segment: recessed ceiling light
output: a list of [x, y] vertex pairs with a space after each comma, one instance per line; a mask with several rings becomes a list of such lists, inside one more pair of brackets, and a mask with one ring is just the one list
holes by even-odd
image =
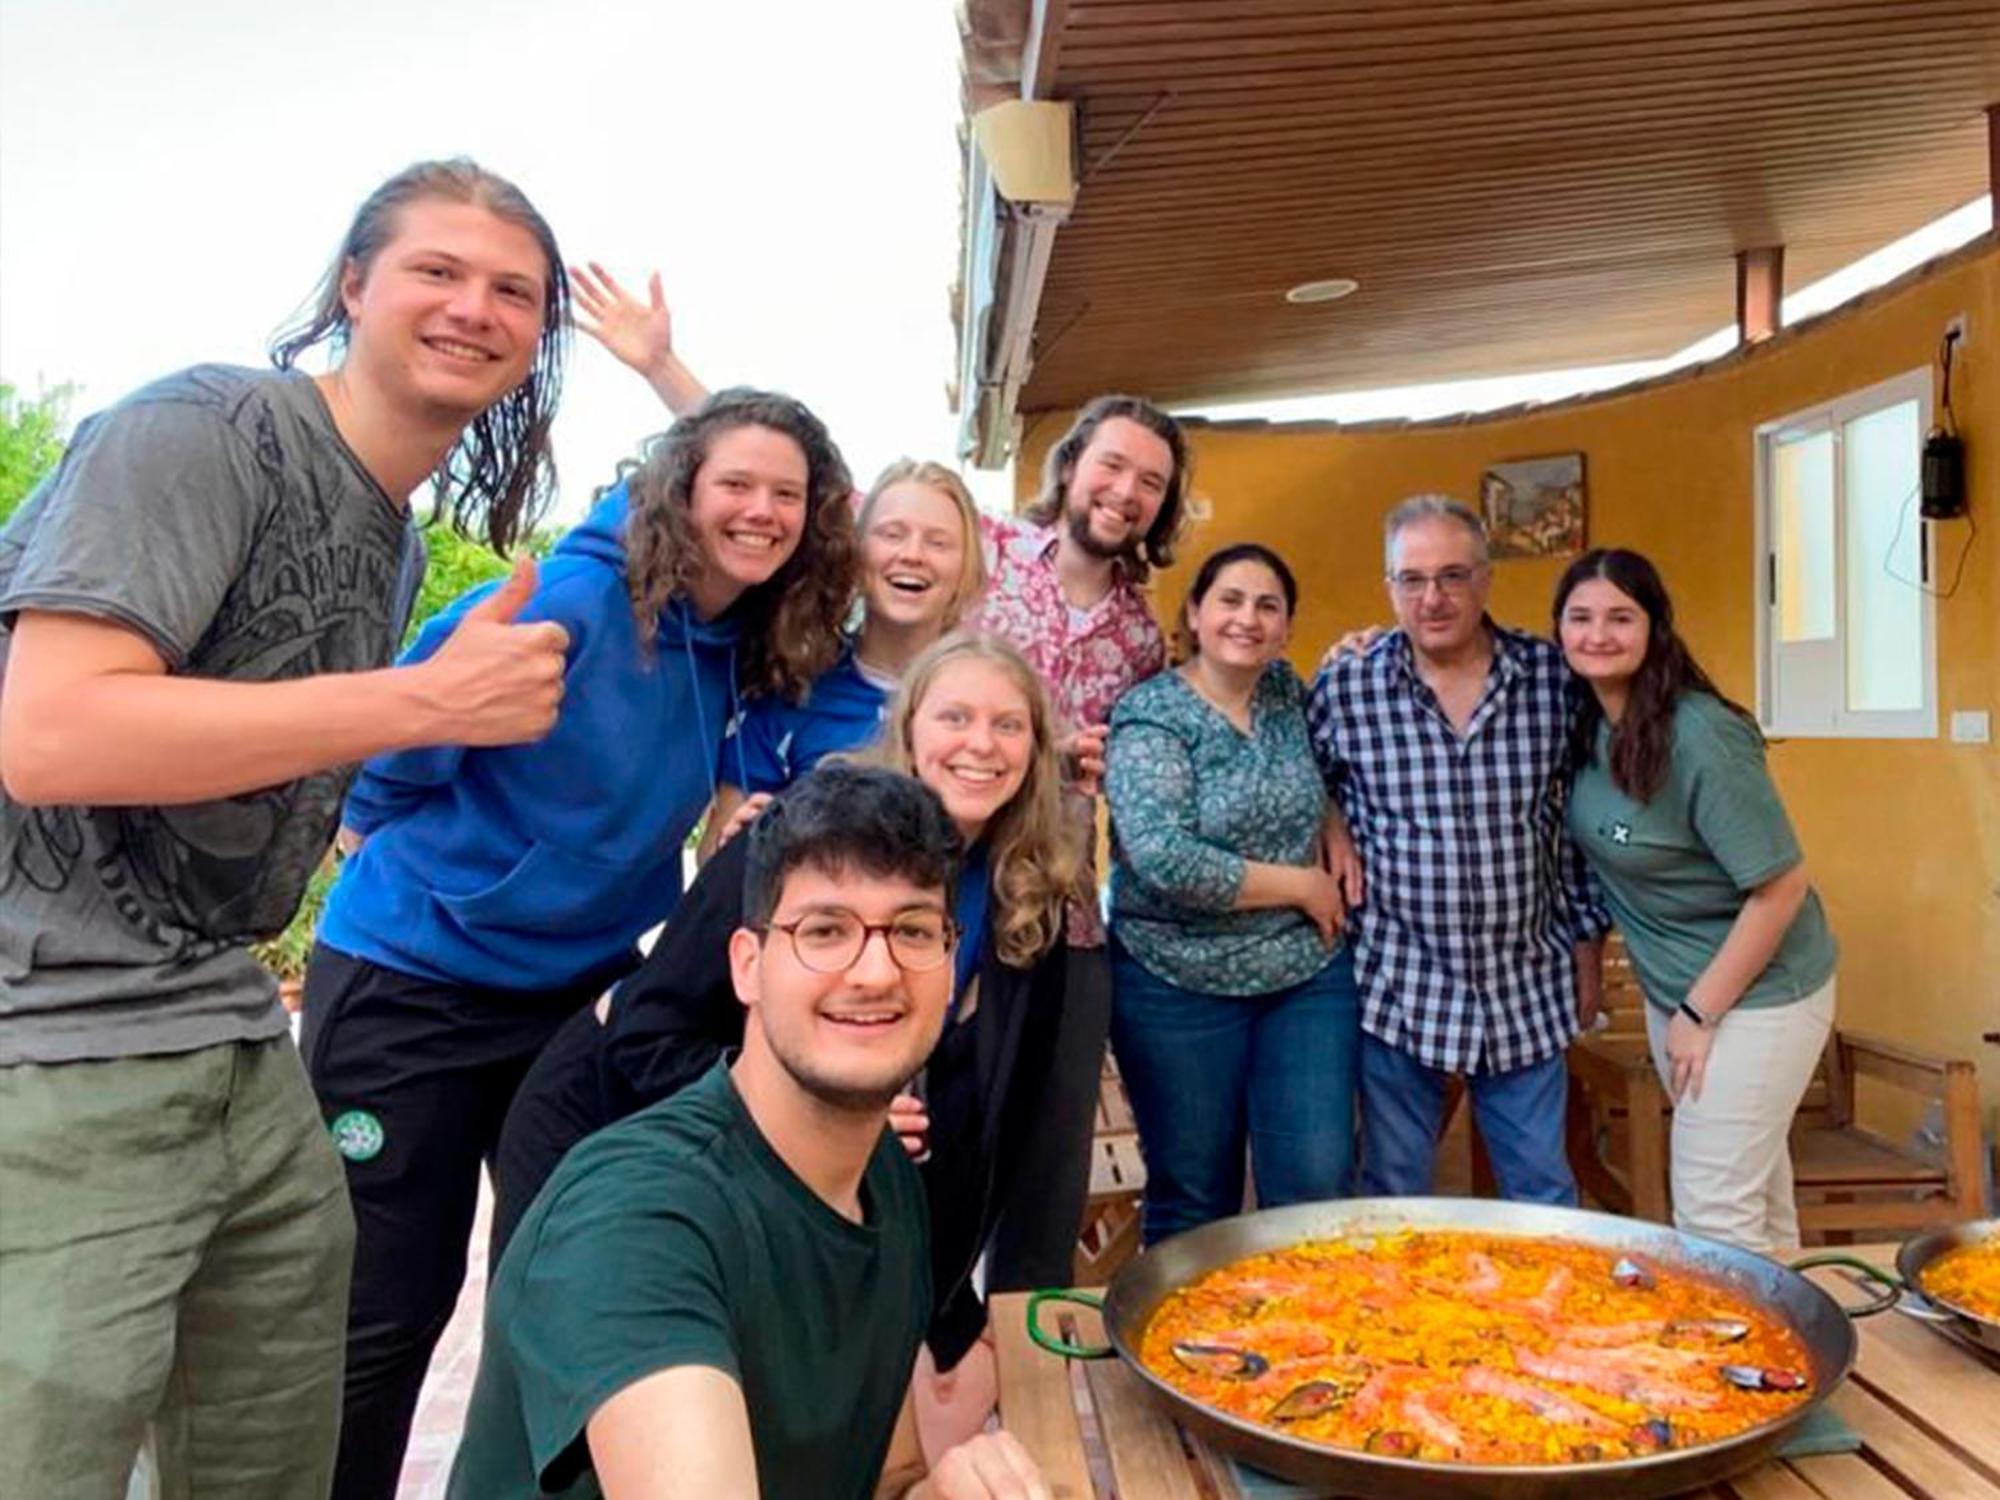
[[1285, 300], [1292, 304], [1311, 304], [1335, 301], [1346, 297], [1359, 290], [1359, 282], [1351, 278], [1337, 277], [1305, 282], [1291, 288], [1285, 294]]

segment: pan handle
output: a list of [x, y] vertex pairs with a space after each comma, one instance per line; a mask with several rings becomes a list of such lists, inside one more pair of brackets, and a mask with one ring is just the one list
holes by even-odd
[[1922, 1299], [1919, 1294], [1913, 1292], [1901, 1299], [1897, 1305], [1897, 1311], [1921, 1321], [1935, 1324], [1956, 1325], [1960, 1320], [1956, 1314], [1935, 1309]]
[[1098, 1360], [1113, 1357], [1117, 1351], [1110, 1345], [1074, 1345], [1045, 1333], [1040, 1327], [1039, 1316], [1043, 1304], [1068, 1302], [1102, 1312], [1103, 1298], [1089, 1293], [1067, 1290], [1041, 1290], [1030, 1294], [1026, 1310], [1027, 1331], [1031, 1341], [1042, 1349], [1068, 1359]]
[[1905, 1288], [1900, 1278], [1868, 1262], [1853, 1256], [1835, 1252], [1827, 1252], [1808, 1256], [1790, 1263], [1791, 1269], [1802, 1272], [1814, 1268], [1838, 1266], [1859, 1272], [1867, 1279], [1882, 1286], [1885, 1290], [1870, 1302], [1841, 1309], [1852, 1320], [1877, 1314], [1894, 1306], [1902, 1299]]

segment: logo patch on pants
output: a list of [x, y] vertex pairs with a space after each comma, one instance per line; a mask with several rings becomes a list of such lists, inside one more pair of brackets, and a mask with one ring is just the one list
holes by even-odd
[[378, 1156], [384, 1147], [386, 1136], [379, 1118], [364, 1110], [352, 1109], [334, 1118], [329, 1127], [335, 1147], [341, 1156], [351, 1162], [367, 1162]]

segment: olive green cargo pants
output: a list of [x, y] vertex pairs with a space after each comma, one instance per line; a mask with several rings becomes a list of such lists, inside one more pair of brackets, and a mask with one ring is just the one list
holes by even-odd
[[167, 1055], [0, 1068], [0, 1496], [39, 1500], [123, 1500], [135, 1458], [151, 1426], [162, 1500], [322, 1500], [329, 1488], [337, 1437], [353, 1223], [341, 1168], [291, 1040], [283, 1037]]

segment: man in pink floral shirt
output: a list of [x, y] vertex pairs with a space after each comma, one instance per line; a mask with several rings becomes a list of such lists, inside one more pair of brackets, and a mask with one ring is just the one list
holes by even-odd
[[[1087, 405], [1046, 458], [1041, 494], [1019, 518], [987, 519], [990, 586], [966, 626], [1002, 636], [1022, 651], [1046, 683], [1066, 724], [1066, 750], [1084, 794], [1073, 800], [1080, 831], [1095, 850], [1095, 793], [1111, 707], [1126, 690], [1164, 668], [1164, 639], [1141, 589], [1154, 567], [1169, 565], [1186, 510], [1190, 457], [1175, 419], [1141, 398], [1109, 394]], [[995, 1290], [1066, 1283], [1088, 1183], [1088, 1145], [1110, 1012], [1110, 980], [1093, 863], [1089, 888], [1070, 906], [1069, 966], [1049, 1113], [1040, 1122], [1033, 1148], [1041, 1169], [1023, 1176], [1042, 1185], [1038, 1203], [1013, 1206], [1003, 1217], [989, 1252], [988, 1287]]]

